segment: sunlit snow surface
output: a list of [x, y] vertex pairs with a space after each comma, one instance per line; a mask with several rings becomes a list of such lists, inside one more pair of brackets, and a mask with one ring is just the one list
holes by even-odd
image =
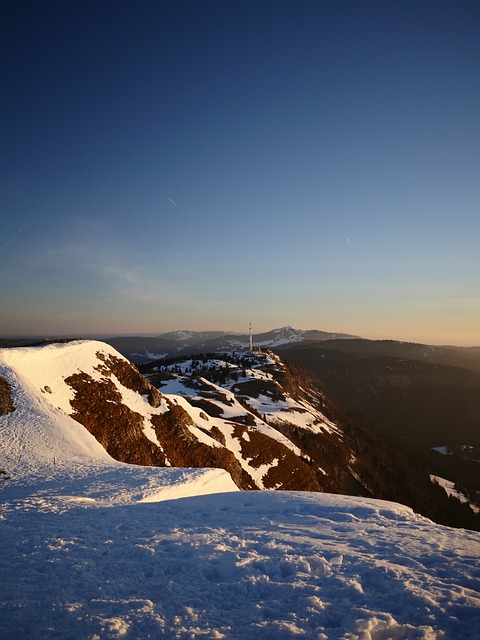
[[480, 534], [436, 525], [398, 504], [324, 494], [236, 491], [227, 473], [213, 469], [200, 470], [143, 468], [114, 462], [86, 430], [50, 404], [36, 386], [25, 386], [0, 357], [0, 373], [12, 382], [17, 411], [0, 418], [0, 467], [10, 472], [10, 480], [0, 480], [0, 639], [87, 639], [206, 638], [259, 639], [308, 638], [323, 640], [477, 639], [480, 626]]
[[[323, 639], [438, 638], [477, 638], [480, 621], [478, 534], [435, 526], [399, 505], [337, 496], [278, 492], [241, 492], [192, 497], [152, 504], [140, 503], [107, 506], [93, 499], [52, 496], [43, 491], [16, 500], [14, 491], [4, 490], [1, 523], [2, 547], [0, 593], [0, 637], [5, 638], [229, 638], [319, 638]], [[115, 494], [114, 483], [107, 488]]]

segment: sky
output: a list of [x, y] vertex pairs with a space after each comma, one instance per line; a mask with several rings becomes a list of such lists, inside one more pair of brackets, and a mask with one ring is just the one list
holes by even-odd
[[80, 2], [5, 0], [0, 8], [0, 298], [0, 336], [159, 333], [177, 329], [247, 331], [250, 321], [256, 333], [289, 324], [296, 327], [437, 344], [480, 345], [480, 7], [479, 2], [306, 0], [184, 0]]

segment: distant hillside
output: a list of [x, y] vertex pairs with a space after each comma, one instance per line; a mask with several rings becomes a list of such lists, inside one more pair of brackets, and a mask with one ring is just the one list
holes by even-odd
[[450, 446], [453, 452], [464, 445], [480, 448], [480, 350], [476, 348], [439, 347], [391, 341], [347, 340], [335, 340], [322, 343], [299, 345], [276, 349], [282, 357], [314, 373], [321, 381], [324, 389], [334, 400], [362, 419], [375, 426], [411, 455], [416, 457], [432, 472], [458, 483], [468, 491], [480, 491], [480, 464], [457, 453], [446, 455], [433, 451], [433, 447]]
[[336, 340], [328, 342], [277, 348], [284, 358], [314, 372], [322, 381], [327, 391], [343, 405], [357, 414], [380, 427], [405, 439], [430, 446], [442, 444], [455, 444], [459, 441], [480, 447], [480, 352], [475, 349], [431, 346], [390, 341], [348, 340]]
[[[136, 365], [154, 360], [179, 356], [189, 356], [196, 353], [236, 351], [243, 351], [249, 348], [249, 334], [230, 334], [226, 332], [208, 332], [176, 331], [163, 334], [156, 337], [107, 337], [104, 341], [111, 345]], [[264, 333], [253, 335], [253, 343], [255, 348], [269, 348], [298, 343], [324, 341], [342, 338], [346, 339], [355, 337], [346, 334], [332, 333], [322, 331], [295, 329], [291, 326], [287, 326]]]

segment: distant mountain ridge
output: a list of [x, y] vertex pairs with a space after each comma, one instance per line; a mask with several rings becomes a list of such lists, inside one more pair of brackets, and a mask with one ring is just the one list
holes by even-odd
[[[135, 336], [106, 337], [104, 341], [111, 345], [131, 361], [136, 364], [164, 358], [187, 356], [195, 353], [210, 352], [218, 353], [235, 350], [241, 351], [249, 348], [250, 341], [249, 334], [235, 334], [219, 331], [198, 332], [185, 330], [169, 332], [155, 337]], [[325, 331], [296, 329], [290, 326], [285, 326], [271, 331], [252, 335], [254, 348], [269, 348], [314, 342], [320, 342], [339, 339], [352, 339], [358, 337], [349, 334], [326, 332]]]

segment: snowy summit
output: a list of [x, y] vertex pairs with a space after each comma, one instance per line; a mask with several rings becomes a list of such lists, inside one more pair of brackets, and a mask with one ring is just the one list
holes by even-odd
[[[477, 638], [480, 625], [480, 534], [437, 525], [398, 503], [321, 493], [272, 491], [239, 491], [225, 470], [145, 467], [114, 461], [97, 440], [70, 416], [72, 398], [62, 380], [85, 367], [99, 344], [80, 342], [46, 347], [0, 351], [0, 530], [3, 543], [0, 564], [0, 638], [5, 639], [85, 638], [91, 640], [122, 638], [230, 639], [401, 640], [464, 640]], [[152, 415], [165, 408], [151, 406]]]

